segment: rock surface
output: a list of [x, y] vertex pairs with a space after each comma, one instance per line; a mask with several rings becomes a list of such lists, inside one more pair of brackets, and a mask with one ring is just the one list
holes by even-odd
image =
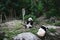
[[2, 28], [3, 27], [8, 27], [13, 28], [17, 25], [15, 24], [22, 24], [24, 23], [20, 20], [15, 20], [11, 21], [0, 24]]
[[35, 35], [29, 32], [25, 32], [27, 33], [23, 33], [16, 35], [18, 36], [13, 37], [14, 40], [19, 40], [17, 39], [22, 40], [42, 40], [40, 39]]

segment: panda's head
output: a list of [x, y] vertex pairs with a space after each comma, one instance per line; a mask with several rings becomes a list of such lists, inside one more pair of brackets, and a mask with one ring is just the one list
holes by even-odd
[[46, 27], [42, 25], [39, 30], [38, 29], [37, 35], [41, 37], [44, 37], [46, 33]]
[[28, 17], [28, 21], [32, 21], [34, 20], [30, 17], [29, 19]]

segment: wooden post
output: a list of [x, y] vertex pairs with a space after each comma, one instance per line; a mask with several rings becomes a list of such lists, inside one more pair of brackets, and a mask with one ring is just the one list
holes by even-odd
[[22, 8], [22, 14], [23, 22], [24, 24], [24, 18], [25, 12], [25, 8]]

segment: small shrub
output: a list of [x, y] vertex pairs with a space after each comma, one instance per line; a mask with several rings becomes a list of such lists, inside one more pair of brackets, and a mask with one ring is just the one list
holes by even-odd
[[56, 16], [56, 9], [51, 9], [46, 13], [46, 17], [49, 18], [55, 16]]
[[36, 34], [38, 30], [38, 29], [34, 27], [32, 28], [31, 29], [26, 31], [26, 32], [30, 32], [34, 34]]
[[31, 32], [35, 34], [36, 34], [38, 30], [35, 28], [33, 28], [29, 31]]

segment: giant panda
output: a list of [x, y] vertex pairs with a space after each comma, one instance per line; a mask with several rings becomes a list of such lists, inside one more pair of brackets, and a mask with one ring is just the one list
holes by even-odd
[[37, 34], [38, 36], [43, 37], [45, 36], [47, 30], [45, 30], [49, 28], [47, 28], [43, 25], [42, 25], [38, 31]]
[[27, 24], [31, 23], [29, 24], [33, 25], [33, 20], [31, 17], [29, 19], [28, 17]]
[[33, 22], [33, 20], [30, 16], [30, 18], [28, 18], [25, 28], [32, 28]]

